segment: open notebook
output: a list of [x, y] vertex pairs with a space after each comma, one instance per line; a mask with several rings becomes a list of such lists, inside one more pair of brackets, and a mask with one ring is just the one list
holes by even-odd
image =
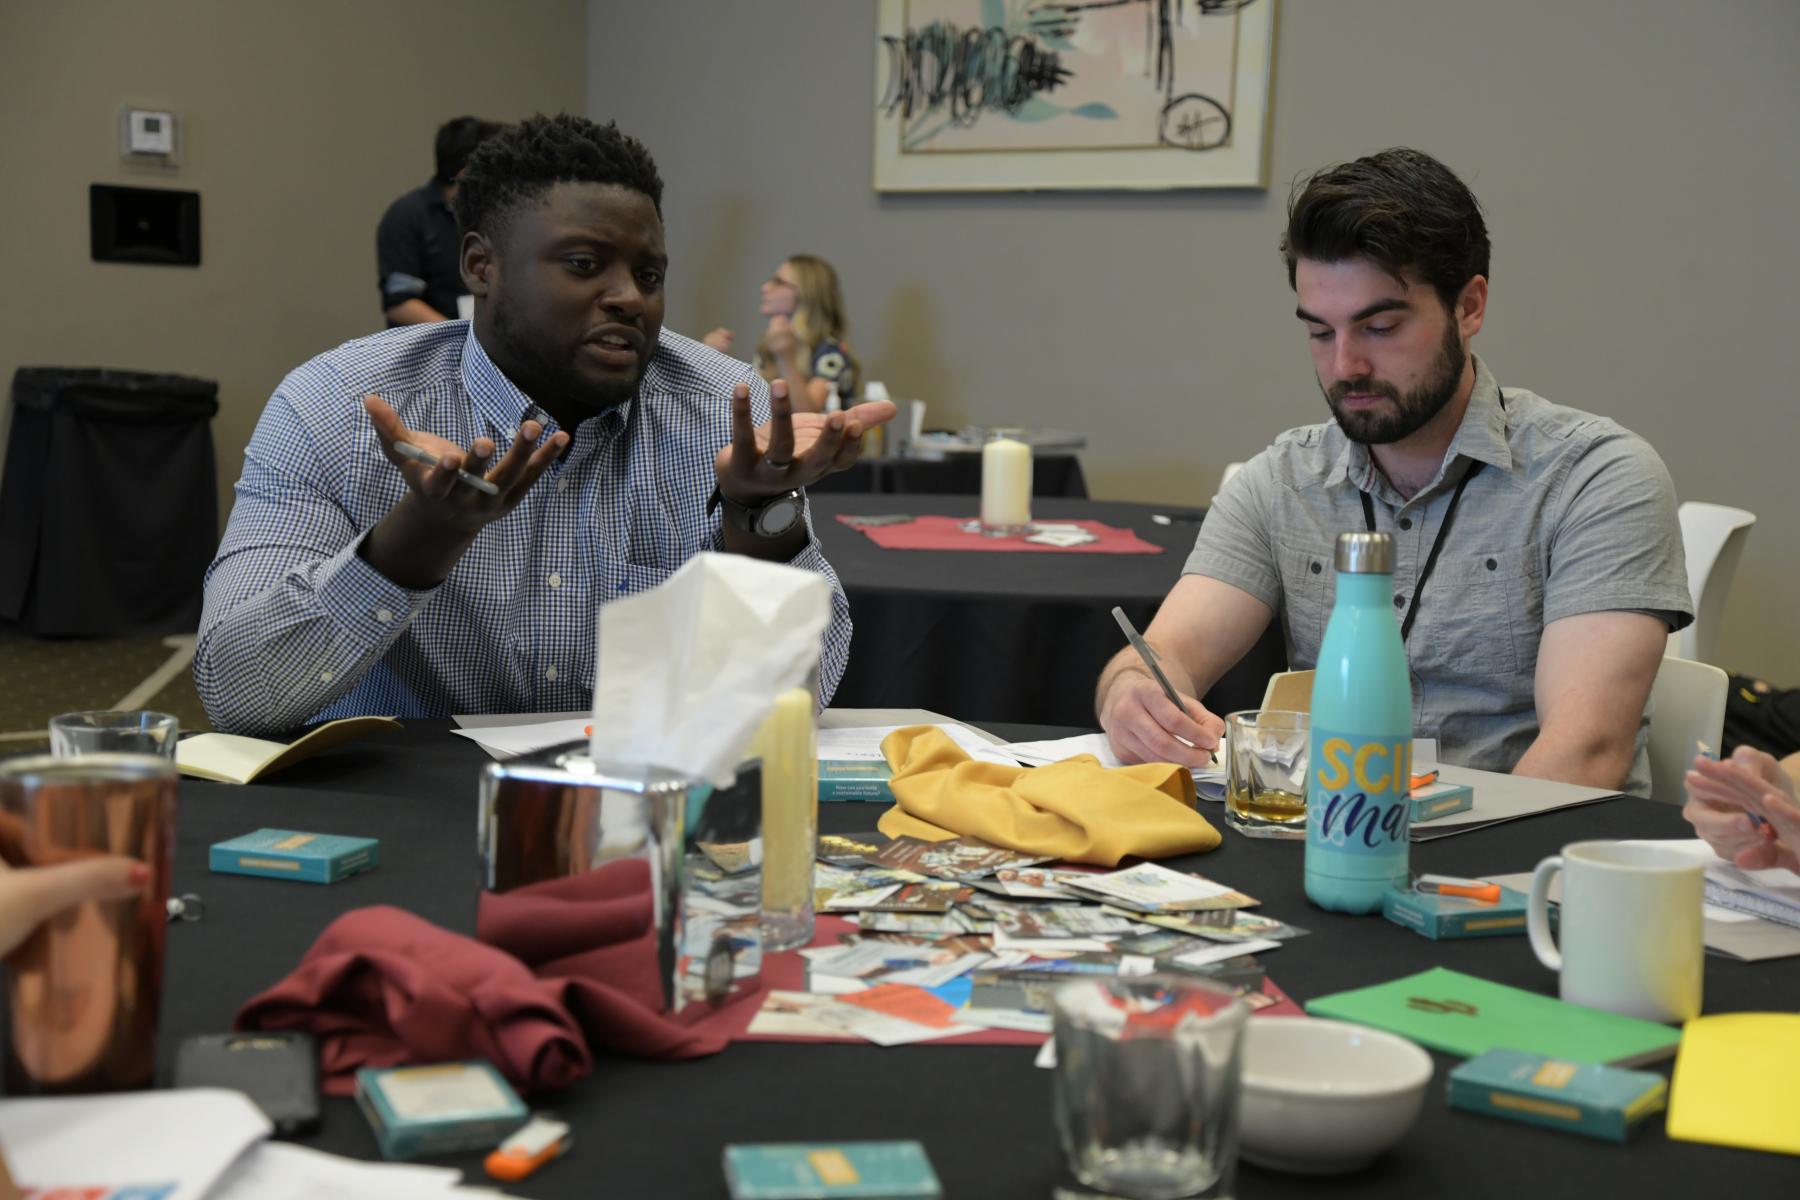
[[1705, 900], [1715, 905], [1755, 915], [1787, 926], [1800, 927], [1800, 876], [1784, 869], [1746, 870], [1716, 857], [1706, 865]]
[[401, 724], [392, 717], [361, 716], [322, 723], [291, 743], [220, 733], [202, 733], [178, 742], [176, 764], [182, 774], [219, 782], [246, 784], [275, 772], [326, 749], [358, 739], [399, 729]]

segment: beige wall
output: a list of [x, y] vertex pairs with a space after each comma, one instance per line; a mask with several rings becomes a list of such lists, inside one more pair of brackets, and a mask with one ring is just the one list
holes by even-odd
[[[12, 276], [0, 293], [0, 380], [20, 365], [79, 365], [180, 372], [219, 380], [222, 408], [214, 424], [223, 520], [249, 435], [272, 388], [290, 368], [323, 349], [381, 327], [373, 247], [376, 223], [391, 199], [431, 177], [433, 134], [442, 121], [465, 112], [501, 119], [582, 106], [585, 10], [580, 0], [540, 0], [504, 5], [473, 0], [313, 0], [298, 5], [249, 0], [7, 0], [0, 8], [0, 239]], [[87, 185], [94, 182], [176, 187], [202, 193], [202, 264], [198, 269], [93, 263], [88, 253]], [[173, 110], [182, 123], [183, 159], [173, 172], [129, 168], [118, 156], [118, 110], [127, 103]]]
[[697, 333], [722, 322], [754, 336], [756, 287], [784, 255], [804, 250], [828, 256], [845, 275], [857, 349], [896, 394], [929, 399], [937, 422], [1039, 423], [1084, 431], [1091, 488], [1102, 497], [1204, 502], [1225, 463], [1250, 456], [1280, 429], [1322, 416], [1276, 250], [1287, 181], [1308, 168], [1399, 143], [1429, 149], [1464, 174], [1488, 209], [1495, 249], [1491, 319], [1476, 345], [1503, 382], [1618, 418], [1661, 449], [1683, 497], [1742, 505], [1761, 514], [1730, 602], [1724, 664], [1800, 686], [1800, 525], [1792, 520], [1800, 364], [1792, 282], [1800, 276], [1800, 160], [1793, 131], [1800, 118], [1800, 7], [1790, 1], [1596, 0], [1288, 0], [1280, 6], [1269, 192], [879, 196], [871, 188], [870, 115], [875, 85], [874, 2], [677, 0], [628, 5], [590, 0], [588, 108], [647, 141], [667, 178], [671, 327]]

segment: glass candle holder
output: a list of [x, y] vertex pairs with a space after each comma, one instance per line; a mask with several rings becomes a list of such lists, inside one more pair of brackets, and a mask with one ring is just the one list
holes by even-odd
[[1030, 504], [1033, 484], [1033, 463], [1031, 449], [1018, 429], [995, 429], [990, 431], [982, 449], [980, 524], [982, 532], [990, 536], [1022, 536], [1030, 532], [1031, 524]]
[[752, 753], [761, 759], [763, 788], [762, 932], [765, 950], [782, 950], [809, 944], [814, 928], [813, 881], [817, 839], [818, 788], [815, 695], [810, 688], [794, 688], [777, 695], [773, 709], [752, 743]]

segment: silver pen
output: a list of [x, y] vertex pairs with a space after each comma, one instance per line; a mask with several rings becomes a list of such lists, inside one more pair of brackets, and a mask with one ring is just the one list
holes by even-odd
[[[1168, 700], [1182, 713], [1186, 713], [1185, 704], [1159, 666], [1157, 653], [1143, 638], [1120, 607], [1115, 605], [1111, 613], [1130, 643], [1163, 691]], [[1193, 743], [1179, 735], [1171, 734], [1177, 741], [1190, 748], [1196, 748]], [[1208, 751], [1212, 761], [1216, 764], [1217, 756]]]
[[[404, 441], [395, 441], [393, 445], [396, 453], [403, 457], [430, 467], [439, 466], [439, 459], [416, 444]], [[458, 469], [455, 474], [465, 483], [488, 495], [498, 495], [499, 487], [488, 480], [465, 470]]]

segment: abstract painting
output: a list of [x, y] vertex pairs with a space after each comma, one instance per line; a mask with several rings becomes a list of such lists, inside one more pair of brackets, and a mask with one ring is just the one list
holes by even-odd
[[878, 191], [922, 191], [1234, 187], [1266, 187], [1266, 145], [1274, 35], [1274, 0], [880, 0], [875, 123], [875, 185]]

